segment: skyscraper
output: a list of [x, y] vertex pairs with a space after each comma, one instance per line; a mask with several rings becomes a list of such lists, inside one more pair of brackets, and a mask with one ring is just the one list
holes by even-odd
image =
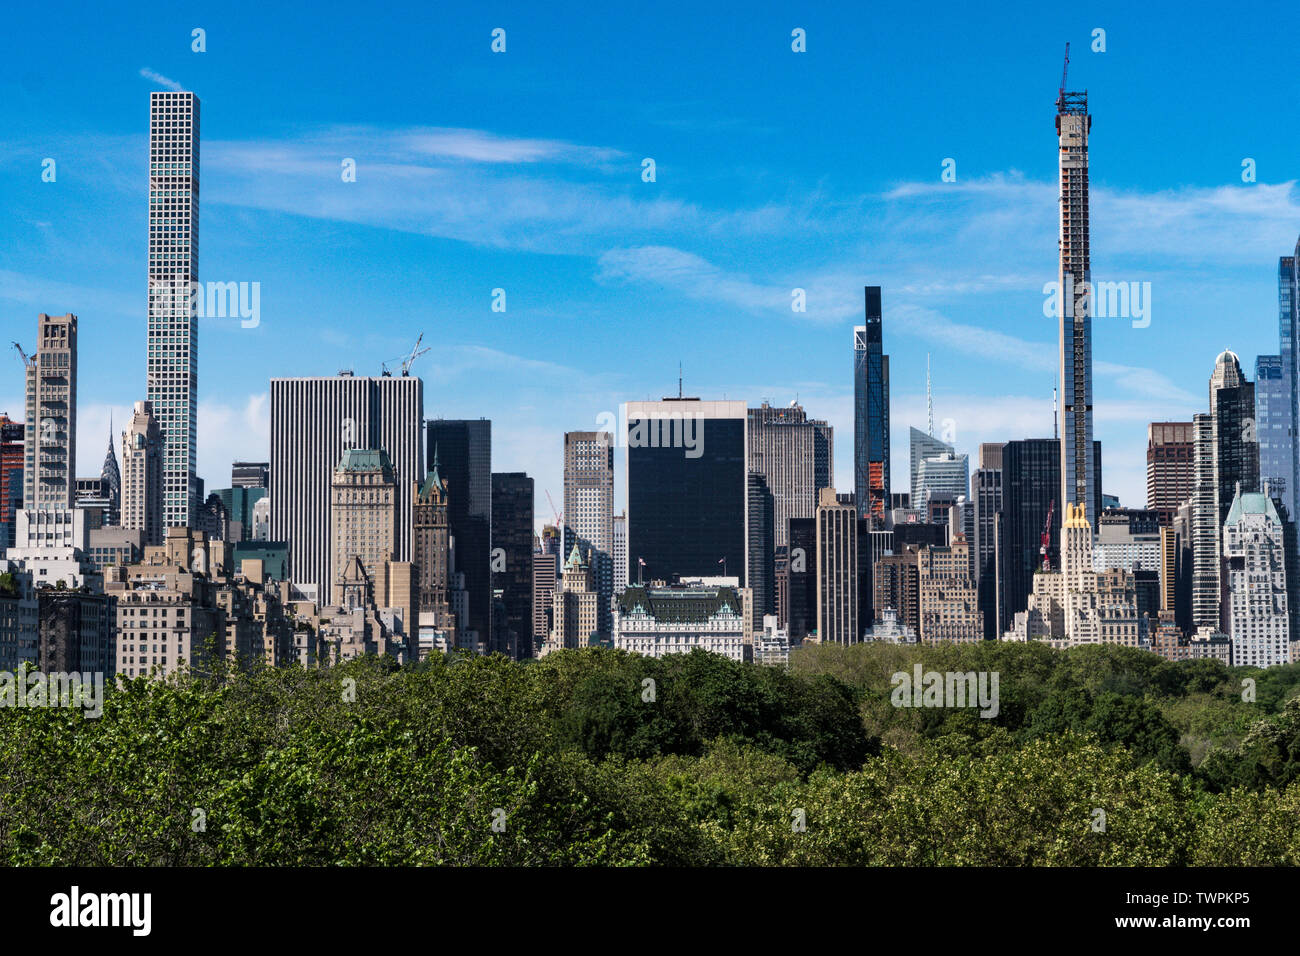
[[969, 545], [963, 532], [953, 534], [951, 545], [928, 546], [920, 550], [918, 557], [919, 636], [922, 643], [933, 644], [941, 642], [972, 643], [984, 639], [984, 627], [975, 582], [970, 572]]
[[838, 498], [833, 487], [820, 491], [816, 520], [817, 630], [819, 642], [826, 643], [853, 644], [861, 641], [863, 634], [859, 619], [858, 556], [859, 539], [856, 508]]
[[921, 474], [921, 462], [926, 459], [940, 457], [947, 455], [954, 455], [956, 447], [912, 426], [909, 430], [909, 465], [910, 491], [909, 504], [911, 508], [919, 509], [925, 506], [920, 482]]
[[833, 429], [824, 421], [809, 419], [804, 409], [795, 402], [787, 407], [774, 407], [765, 402], [760, 407], [748, 409], [748, 469], [762, 475], [773, 498], [775, 547], [787, 547], [788, 521], [792, 518], [811, 518], [815, 514], [818, 492], [833, 483]]
[[201, 499], [196, 472], [196, 431], [198, 352], [197, 308], [191, 291], [197, 289], [199, 240], [200, 102], [192, 92], [152, 92], [151, 96], [150, 129], [147, 372], [147, 395], [163, 434], [163, 470], [164, 526], [171, 527], [191, 526]]
[[149, 401], [137, 401], [127, 428], [122, 435], [122, 486], [121, 525], [124, 529], [144, 531], [144, 543], [148, 545], [162, 545], [164, 535], [163, 518], [162, 435]]
[[448, 524], [448, 501], [447, 488], [440, 475], [440, 463], [435, 455], [428, 472], [416, 491], [413, 503], [413, 560], [416, 566], [418, 629], [419, 644], [422, 649], [442, 646], [449, 649], [456, 646], [455, 622], [451, 606], [451, 545]]
[[[362, 579], [353, 575], [357, 563], [364, 574], [369, 600], [383, 602], [382, 592], [376, 594], [375, 583], [382, 576], [385, 563], [392, 560], [397, 533], [397, 482], [388, 454], [381, 450], [353, 448], [344, 452], [334, 472], [331, 484], [331, 605], [347, 606], [344, 595], [348, 584]], [[404, 621], [409, 631], [412, 622]]]
[[1221, 557], [1219, 541], [1221, 525], [1218, 521], [1214, 428], [1213, 415], [1198, 412], [1193, 417], [1195, 483], [1190, 506], [1192, 566], [1191, 603], [1193, 628], [1207, 627], [1217, 630], [1219, 626]]
[[24, 472], [24, 508], [28, 510], [63, 510], [72, 509], [75, 495], [77, 371], [77, 319], [76, 315], [52, 316], [41, 313], [38, 317], [37, 349], [26, 365], [27, 407]]
[[350, 373], [329, 377], [271, 379], [271, 540], [289, 542], [291, 580], [301, 588], [314, 588], [322, 605], [331, 598], [330, 546], [333, 539], [329, 502], [333, 472], [347, 450], [357, 448], [386, 452], [396, 481], [397, 512], [394, 553], [396, 561], [410, 562], [412, 550], [412, 500], [416, 481], [424, 475], [424, 457], [420, 438], [423, 409], [423, 382], [417, 377], [357, 377]]
[[1218, 358], [1209, 384], [1210, 410], [1214, 425], [1216, 489], [1219, 524], [1225, 520], [1238, 486], [1243, 493], [1259, 491], [1260, 473], [1260, 457], [1254, 384], [1246, 380], [1236, 354], [1226, 350]]
[[251, 462], [237, 461], [232, 463], [232, 471], [231, 484], [232, 488], [269, 488], [269, 475], [270, 467], [269, 462]]
[[1300, 515], [1300, 340], [1296, 337], [1300, 329], [1300, 277], [1297, 273], [1296, 262], [1300, 260], [1300, 240], [1298, 238], [1294, 256], [1280, 257], [1278, 279], [1279, 311], [1279, 347], [1283, 377], [1283, 389], [1288, 397], [1287, 412], [1288, 436], [1291, 464], [1290, 471], [1293, 481], [1284, 500], [1292, 517]]
[[787, 613], [790, 638], [793, 642], [800, 642], [817, 627], [817, 560], [816, 517], [791, 519], [789, 525], [789, 548], [786, 571], [788, 595]]
[[575, 543], [563, 568], [561, 587], [553, 593], [552, 629], [545, 647], [546, 652], [556, 650], [588, 647], [592, 637], [597, 635], [597, 596], [589, 562], [584, 557]]
[[886, 618], [892, 615], [899, 624], [912, 629], [912, 633], [917, 633], [920, 621], [919, 576], [919, 548], [908, 543], [883, 555], [874, 562], [873, 571], [874, 599], [877, 618]]
[[1226, 577], [1223, 622], [1233, 648], [1232, 663], [1237, 666], [1267, 667], [1290, 663], [1289, 611], [1282, 521], [1271, 499], [1265, 494], [1237, 490], [1230, 502], [1223, 530], [1223, 566]]
[[562, 563], [560, 529], [553, 525], [545, 525], [537, 539], [534, 555], [534, 612], [533, 653], [536, 655], [548, 639], [553, 625], [554, 602], [553, 595], [559, 586]]
[[101, 480], [103, 491], [109, 502], [109, 507], [106, 514], [106, 524], [116, 525], [120, 524], [121, 488], [121, 475], [115, 451], [111, 415], [106, 456], [101, 469]]
[[1001, 633], [996, 616], [997, 605], [996, 596], [997, 575], [996, 570], [997, 536], [1001, 527], [997, 514], [1002, 511], [1003, 491], [1003, 445], [999, 443], [985, 443], [980, 445], [979, 466], [972, 476], [973, 537], [974, 565], [979, 608], [983, 616], [985, 639], [994, 639]]
[[628, 584], [627, 520], [626, 511], [614, 516], [612, 521], [613, 539], [613, 590], [615, 594], [620, 593], [625, 590]]
[[599, 597], [598, 628], [602, 635], [610, 635], [611, 607], [610, 599], [613, 593], [613, 524], [614, 468], [613, 434], [601, 431], [573, 431], [564, 434], [564, 517], [566, 530], [574, 535], [569, 544], [576, 542], [584, 557], [589, 557], [595, 589]]
[[737, 401], [702, 401], [697, 398], [679, 398], [653, 402], [628, 402], [624, 408], [628, 429], [626, 462], [627, 476], [629, 581], [634, 576], [642, 559], [644, 579], [671, 581], [680, 576], [735, 576], [745, 587], [747, 547], [746, 405]]
[[1282, 357], [1278, 355], [1259, 355], [1256, 360], [1255, 403], [1256, 436], [1259, 442], [1260, 482], [1269, 486], [1270, 494], [1289, 502], [1294, 482], [1292, 454], [1290, 394], [1285, 378]]
[[[533, 596], [534, 480], [525, 473], [492, 473], [492, 506], [493, 586], [501, 591], [505, 618], [500, 627], [514, 634], [509, 644], [520, 658], [532, 657]], [[507, 654], [507, 647], [492, 648]]]
[[1195, 486], [1193, 424], [1189, 422], [1153, 422], [1148, 427], [1147, 474], [1147, 507], [1157, 513], [1162, 527], [1171, 526], [1178, 507], [1191, 498]]
[[466, 628], [477, 635], [462, 634], [458, 637], [472, 647], [474, 641], [487, 643], [492, 635], [491, 551], [492, 508], [491, 423], [488, 419], [458, 420], [429, 419], [426, 424], [426, 451], [430, 461], [437, 455], [440, 462], [440, 472], [448, 488], [448, 520], [457, 574], [463, 574], [467, 600]]
[[1006, 443], [1002, 450], [1003, 490], [1002, 533], [995, 539], [999, 548], [998, 567], [1001, 589], [998, 598], [998, 618], [999, 634], [1009, 626], [1015, 614], [1026, 610], [1033, 587], [1034, 572], [1043, 565], [1040, 553], [1041, 536], [1050, 511], [1049, 554], [1051, 568], [1058, 569], [1060, 530], [1064, 509], [1058, 497], [1060, 493], [1060, 463], [1059, 442], [1055, 439], [1028, 439]]
[[855, 433], [854, 438], [855, 496], [863, 511], [882, 520], [890, 504], [890, 432], [889, 357], [883, 353], [881, 287], [868, 285], [865, 289], [865, 325], [854, 328]]
[[1060, 507], [1070, 504], [1083, 506], [1089, 526], [1096, 526], [1100, 475], [1094, 471], [1092, 405], [1091, 302], [1088, 141], [1091, 123], [1086, 93], [1067, 92], [1062, 88], [1058, 95], [1056, 126], [1058, 137], [1060, 182], [1060, 256], [1059, 379], [1063, 393], [1060, 409]]
[[0, 413], [0, 548], [7, 548], [14, 543], [16, 527], [15, 513], [23, 507], [23, 488], [25, 429], [23, 423], [13, 421], [6, 413]]
[[[1027, 609], [1036, 570], [1042, 566], [1041, 537], [1049, 510], [1053, 513], [1049, 533], [1049, 555], [1052, 570], [1060, 568], [1060, 530], [1065, 510], [1057, 497], [1062, 489], [1059, 473], [1061, 458], [1058, 439], [1029, 439], [1005, 443], [1003, 447], [1003, 506], [997, 543], [999, 550], [997, 569], [1000, 580], [998, 617], [999, 627], [1009, 627], [1015, 615]], [[1092, 471], [1101, 474], [1101, 444], [1094, 441]], [[1094, 498], [1089, 505], [1096, 514], [1101, 512], [1101, 486], [1097, 483], [1093, 488]]]
[[1223, 526], [1236, 493], [1258, 492], [1260, 456], [1255, 417], [1255, 386], [1244, 378], [1237, 355], [1226, 350], [1217, 357], [1208, 387], [1209, 414], [1194, 416], [1196, 486], [1193, 495], [1193, 621], [1196, 626], [1219, 627], [1221, 617]]
[[748, 541], [748, 587], [751, 592], [751, 621], [754, 628], [761, 632], [763, 616], [775, 613], [776, 601], [775, 586], [774, 499], [762, 474], [750, 472], [748, 479], [747, 531]]
[[955, 501], [958, 497], [969, 496], [969, 472], [968, 455], [948, 452], [937, 456], [922, 458], [919, 463], [916, 481], [918, 496], [912, 500], [913, 507], [927, 509], [931, 498], [941, 498]]

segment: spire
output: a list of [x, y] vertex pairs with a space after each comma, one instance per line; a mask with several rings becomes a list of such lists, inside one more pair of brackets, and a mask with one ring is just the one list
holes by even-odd
[[121, 475], [116, 456], [113, 438], [112, 414], [110, 409], [110, 425], [106, 455], [101, 470], [101, 482], [105, 487], [112, 506], [110, 511], [116, 521], [116, 511], [120, 502]]
[[418, 497], [425, 498], [435, 489], [439, 497], [446, 496], [446, 486], [439, 473], [439, 460], [437, 443], [435, 445], [433, 463], [418, 491]]
[[933, 408], [931, 384], [930, 357], [930, 353], [927, 352], [926, 390], [927, 402], [928, 430], [929, 437], [933, 437]]

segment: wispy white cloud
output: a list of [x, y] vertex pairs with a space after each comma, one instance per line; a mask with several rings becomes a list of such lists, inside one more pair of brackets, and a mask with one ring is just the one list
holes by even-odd
[[627, 156], [622, 151], [610, 148], [584, 146], [557, 140], [510, 137], [495, 135], [481, 130], [446, 128], [411, 129], [395, 138], [394, 145], [415, 155], [443, 159], [450, 158], [485, 163], [533, 163], [551, 161], [593, 165], [612, 162]]
[[173, 91], [181, 91], [183, 88], [180, 83], [156, 72], [147, 67], [143, 67], [139, 71], [140, 76], [160, 86]]

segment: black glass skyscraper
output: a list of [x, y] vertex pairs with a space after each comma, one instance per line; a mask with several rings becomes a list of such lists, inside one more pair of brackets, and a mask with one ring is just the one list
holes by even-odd
[[790, 519], [788, 523], [789, 554], [788, 583], [788, 623], [790, 640], [800, 641], [816, 628], [817, 575], [816, 562], [816, 518]]
[[438, 457], [440, 474], [447, 487], [448, 503], [448, 528], [454, 544], [455, 571], [464, 573], [468, 600], [468, 628], [477, 631], [480, 641], [491, 640], [491, 537], [492, 515], [491, 422], [485, 419], [471, 420], [432, 419], [427, 422], [426, 441], [428, 461], [434, 461], [435, 450]]
[[513, 631], [514, 637], [510, 643], [520, 658], [532, 656], [533, 600], [534, 480], [525, 473], [492, 473], [492, 549], [493, 589], [501, 591], [505, 620], [497, 627], [498, 632]]
[[[1035, 572], [1042, 564], [1041, 537], [1049, 508], [1052, 512], [1049, 551], [1051, 568], [1059, 571], [1060, 531], [1062, 522], [1060, 442], [1056, 439], [1029, 439], [1005, 443], [1002, 449], [1002, 511], [998, 523], [1002, 526], [994, 545], [998, 548], [999, 576], [1002, 591], [999, 602], [998, 628], [1010, 628], [1014, 614], [1026, 610]], [[1101, 475], [1101, 444], [1093, 441], [1093, 466], [1094, 474]], [[1091, 503], [1095, 513], [1101, 512], [1101, 484], [1094, 484], [1094, 499]]]
[[671, 581], [680, 576], [733, 576], [746, 583], [747, 537], [746, 403], [687, 399], [627, 403], [628, 580], [638, 580], [638, 559], [644, 562], [639, 573], [646, 579]]
[[748, 585], [752, 593], [752, 622], [756, 630], [761, 630], [763, 615], [776, 614], [775, 575], [775, 519], [774, 498], [762, 474], [750, 472], [748, 476]]
[[861, 511], [882, 519], [889, 506], [890, 494], [889, 375], [889, 357], [882, 352], [882, 316], [880, 287], [869, 286], [865, 288], [865, 325], [854, 327], [855, 434], [854, 439], [855, 496]]

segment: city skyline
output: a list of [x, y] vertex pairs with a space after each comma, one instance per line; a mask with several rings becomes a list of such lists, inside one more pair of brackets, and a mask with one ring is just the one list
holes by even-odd
[[[1090, 90], [1095, 278], [1153, 282], [1151, 326], [1110, 318], [1094, 322], [1095, 436], [1107, 448], [1104, 488], [1130, 507], [1143, 503], [1147, 423], [1188, 420], [1200, 408], [1204, 367], [1226, 345], [1244, 358], [1277, 353], [1276, 259], [1293, 251], [1297, 205], [1288, 133], [1230, 112], [1221, 93], [1206, 94], [1199, 117], [1241, 156], [1176, 156], [1173, 167], [1134, 162], [1154, 148], [1145, 110], [1164, 92], [1140, 54], [1189, 56], [1208, 40], [1175, 22], [1157, 50], [1142, 14], [1108, 30], [1106, 52], [1091, 51], [1091, 27], [1034, 15], [999, 40], [997, 64], [984, 76], [956, 39], [976, 48], [985, 28], [961, 18], [934, 26], [936, 55], [947, 52], [987, 113], [983, 128], [939, 130], [867, 107], [850, 114], [848, 144], [836, 144], [823, 127], [844, 93], [818, 107], [813, 94], [851, 75], [835, 22], [764, 11], [717, 58], [767, 71], [797, 118], [741, 100], [721, 117], [707, 100], [615, 115], [637, 86], [614, 67], [611, 24], [541, 24], [525, 13], [501, 14], [512, 39], [505, 55], [490, 53], [490, 27], [469, 16], [445, 21], [440, 41], [456, 67], [438, 111], [406, 92], [376, 98], [376, 81], [358, 79], [355, 91], [258, 103], [229, 54], [237, 34], [213, 20], [205, 53], [192, 52], [187, 29], [164, 35], [156, 25], [93, 70], [105, 93], [93, 115], [63, 94], [84, 79], [19, 80], [6, 112], [27, 143], [1, 162], [15, 231], [0, 261], [0, 307], [18, 320], [18, 340], [37, 312], [78, 314], [85, 354], [80, 383], [79, 459], [98, 462], [109, 415], [127, 421], [143, 380], [146, 96], [167, 76], [204, 99], [205, 280], [262, 283], [260, 324], [205, 319], [203, 384], [198, 409], [198, 471], [210, 489], [226, 486], [231, 460], [269, 458], [269, 378], [331, 375], [343, 366], [371, 376], [424, 333], [439, 346], [412, 369], [426, 381], [425, 416], [494, 420], [494, 466], [534, 476], [536, 522], [547, 519], [544, 491], [561, 494], [563, 432], [591, 428], [626, 401], [671, 395], [680, 359], [691, 395], [783, 405], [794, 399], [841, 434], [834, 485], [852, 489], [852, 388], [843, 341], [861, 316], [862, 285], [885, 289], [884, 350], [891, 355], [892, 487], [905, 487], [906, 427], [925, 423], [924, 353], [933, 355], [936, 421], [952, 420], [958, 450], [973, 456], [981, 442], [1049, 437], [1056, 323], [1042, 316], [1042, 284], [1055, 276], [1055, 158], [1043, 131], [1053, 104], [1063, 38], [1074, 42], [1069, 87]], [[617, 82], [591, 114], [486, 107], [486, 91], [452, 103], [474, 81], [519, 95], [558, 41], [588, 49]], [[738, 340], [798, 341], [799, 368], [784, 349], [752, 350], [744, 367], [711, 361]], [[866, 115], [899, 128], [897, 144], [849, 156]], [[654, 29], [641, 46], [666, 66], [699, 49], [695, 36], [657, 44]], [[656, 323], [635, 363], [620, 360], [619, 343], [635, 321]], [[13, 355], [0, 409], [21, 416], [20, 364]], [[1269, 78], [1277, 44], [1262, 30], [1256, 69]], [[69, 49], [91, 42], [94, 21], [68, 27]], [[808, 53], [793, 53], [788, 36], [793, 25], [808, 30]], [[548, 91], [561, 105], [582, 94], [559, 79]], [[286, 79], [293, 89], [323, 79], [314, 66]], [[337, 167], [347, 156], [357, 159], [358, 181], [344, 184]], [[95, 231], [97, 214], [142, 226]], [[790, 311], [792, 289], [806, 290], [807, 313]], [[57, 181], [41, 182], [41, 160], [56, 159]], [[1257, 162], [1258, 182], [1242, 183], [1242, 159]], [[490, 311], [494, 288], [506, 290], [507, 312]], [[645, 157], [656, 159], [656, 182], [641, 182]], [[956, 182], [942, 181], [944, 158], [955, 158]], [[1163, 121], [1176, 124], [1187, 105], [1176, 103]], [[626, 488], [616, 485], [614, 511], [626, 506]], [[882, 50], [904, 77], [916, 70]], [[407, 213], [382, 195], [407, 197]], [[383, 327], [356, 316], [385, 314]], [[940, 94], [923, 85], [916, 102]]]

